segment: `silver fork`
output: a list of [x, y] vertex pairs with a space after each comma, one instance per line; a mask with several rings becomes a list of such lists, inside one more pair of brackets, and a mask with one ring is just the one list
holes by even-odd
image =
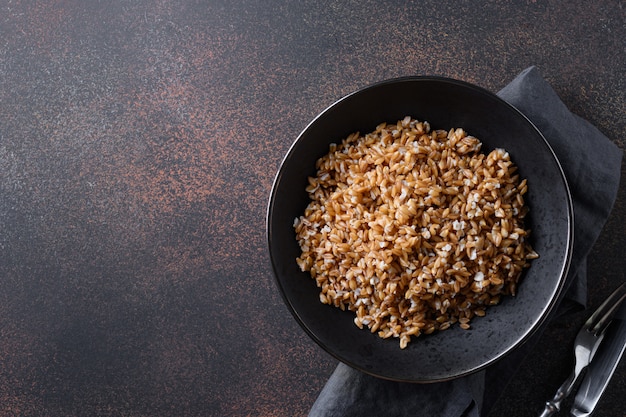
[[539, 417], [548, 417], [560, 411], [561, 403], [571, 392], [582, 373], [587, 367], [593, 358], [604, 336], [606, 328], [611, 321], [615, 312], [626, 297], [626, 283], [623, 283], [603, 302], [584, 324], [578, 333], [575, 340], [574, 345], [575, 366], [573, 371], [570, 375], [559, 388], [553, 398], [547, 402], [543, 411]]

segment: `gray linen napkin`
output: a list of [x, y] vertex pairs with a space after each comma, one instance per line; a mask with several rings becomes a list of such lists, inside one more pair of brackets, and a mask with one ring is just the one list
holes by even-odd
[[[586, 258], [598, 236], [613, 206], [619, 184], [622, 152], [590, 123], [571, 113], [534, 66], [523, 71], [508, 85], [497, 94], [524, 113], [546, 137], [561, 163], [570, 187], [574, 208], [574, 241], [573, 254], [565, 291], [556, 314], [564, 314], [573, 308], [586, 306], [587, 290]], [[371, 376], [340, 363], [326, 384], [309, 413], [309, 417], [425, 416], [432, 417], [485, 417], [524, 358], [541, 334], [539, 330], [526, 344], [485, 370], [466, 377], [447, 382], [432, 384], [416, 384], [392, 382]]]

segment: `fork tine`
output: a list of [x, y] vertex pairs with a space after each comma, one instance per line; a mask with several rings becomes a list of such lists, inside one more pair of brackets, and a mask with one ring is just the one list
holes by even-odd
[[614, 291], [589, 318], [585, 324], [586, 327], [596, 335], [603, 333], [606, 328], [611, 321], [613, 316], [623, 300], [626, 299], [626, 281]]

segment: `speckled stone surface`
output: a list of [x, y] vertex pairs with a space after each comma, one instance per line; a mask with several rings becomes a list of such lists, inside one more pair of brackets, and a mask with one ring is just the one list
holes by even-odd
[[[305, 416], [336, 364], [301, 331], [284, 306], [273, 282], [265, 241], [265, 211], [273, 177], [286, 150], [312, 117], [346, 93], [376, 81], [401, 75], [434, 74], [463, 79], [497, 92], [524, 68], [535, 64], [565, 102], [576, 113], [593, 123], [622, 149], [626, 147], [626, 11], [622, 1], [494, 1], [482, 6], [470, 1], [366, 2], [272, 1], [27, 1], [13, 0], [0, 3], [0, 369], [0, 416]], [[583, 311], [551, 324], [534, 356], [526, 360], [492, 412], [492, 416], [533, 416], [569, 372], [571, 341], [587, 313]], [[626, 193], [623, 185], [607, 224], [588, 261], [591, 305], [596, 305], [625, 279]], [[621, 364], [596, 413], [601, 417], [626, 416], [626, 363]]]

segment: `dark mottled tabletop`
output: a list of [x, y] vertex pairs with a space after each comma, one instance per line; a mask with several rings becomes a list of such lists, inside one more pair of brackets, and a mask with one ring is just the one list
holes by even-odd
[[[497, 92], [524, 68], [535, 64], [568, 106], [624, 149], [626, 144], [626, 5], [621, 1], [494, 1], [482, 3], [463, 1], [235, 1], [11, 0], [0, 3], [0, 416], [304, 416], [337, 363], [311, 341], [292, 319], [274, 284], [265, 244], [265, 210], [273, 178], [283, 156], [297, 135], [316, 114], [347, 92], [380, 80], [403, 75], [432, 74], [460, 78]], [[553, 323], [543, 337], [542, 347], [525, 362], [492, 412], [492, 416], [533, 416], [569, 372], [572, 340], [587, 311]], [[625, 277], [626, 191], [622, 186], [607, 224], [588, 261], [591, 304], [596, 305]], [[598, 416], [625, 417], [626, 364], [622, 363], [599, 407]]]

